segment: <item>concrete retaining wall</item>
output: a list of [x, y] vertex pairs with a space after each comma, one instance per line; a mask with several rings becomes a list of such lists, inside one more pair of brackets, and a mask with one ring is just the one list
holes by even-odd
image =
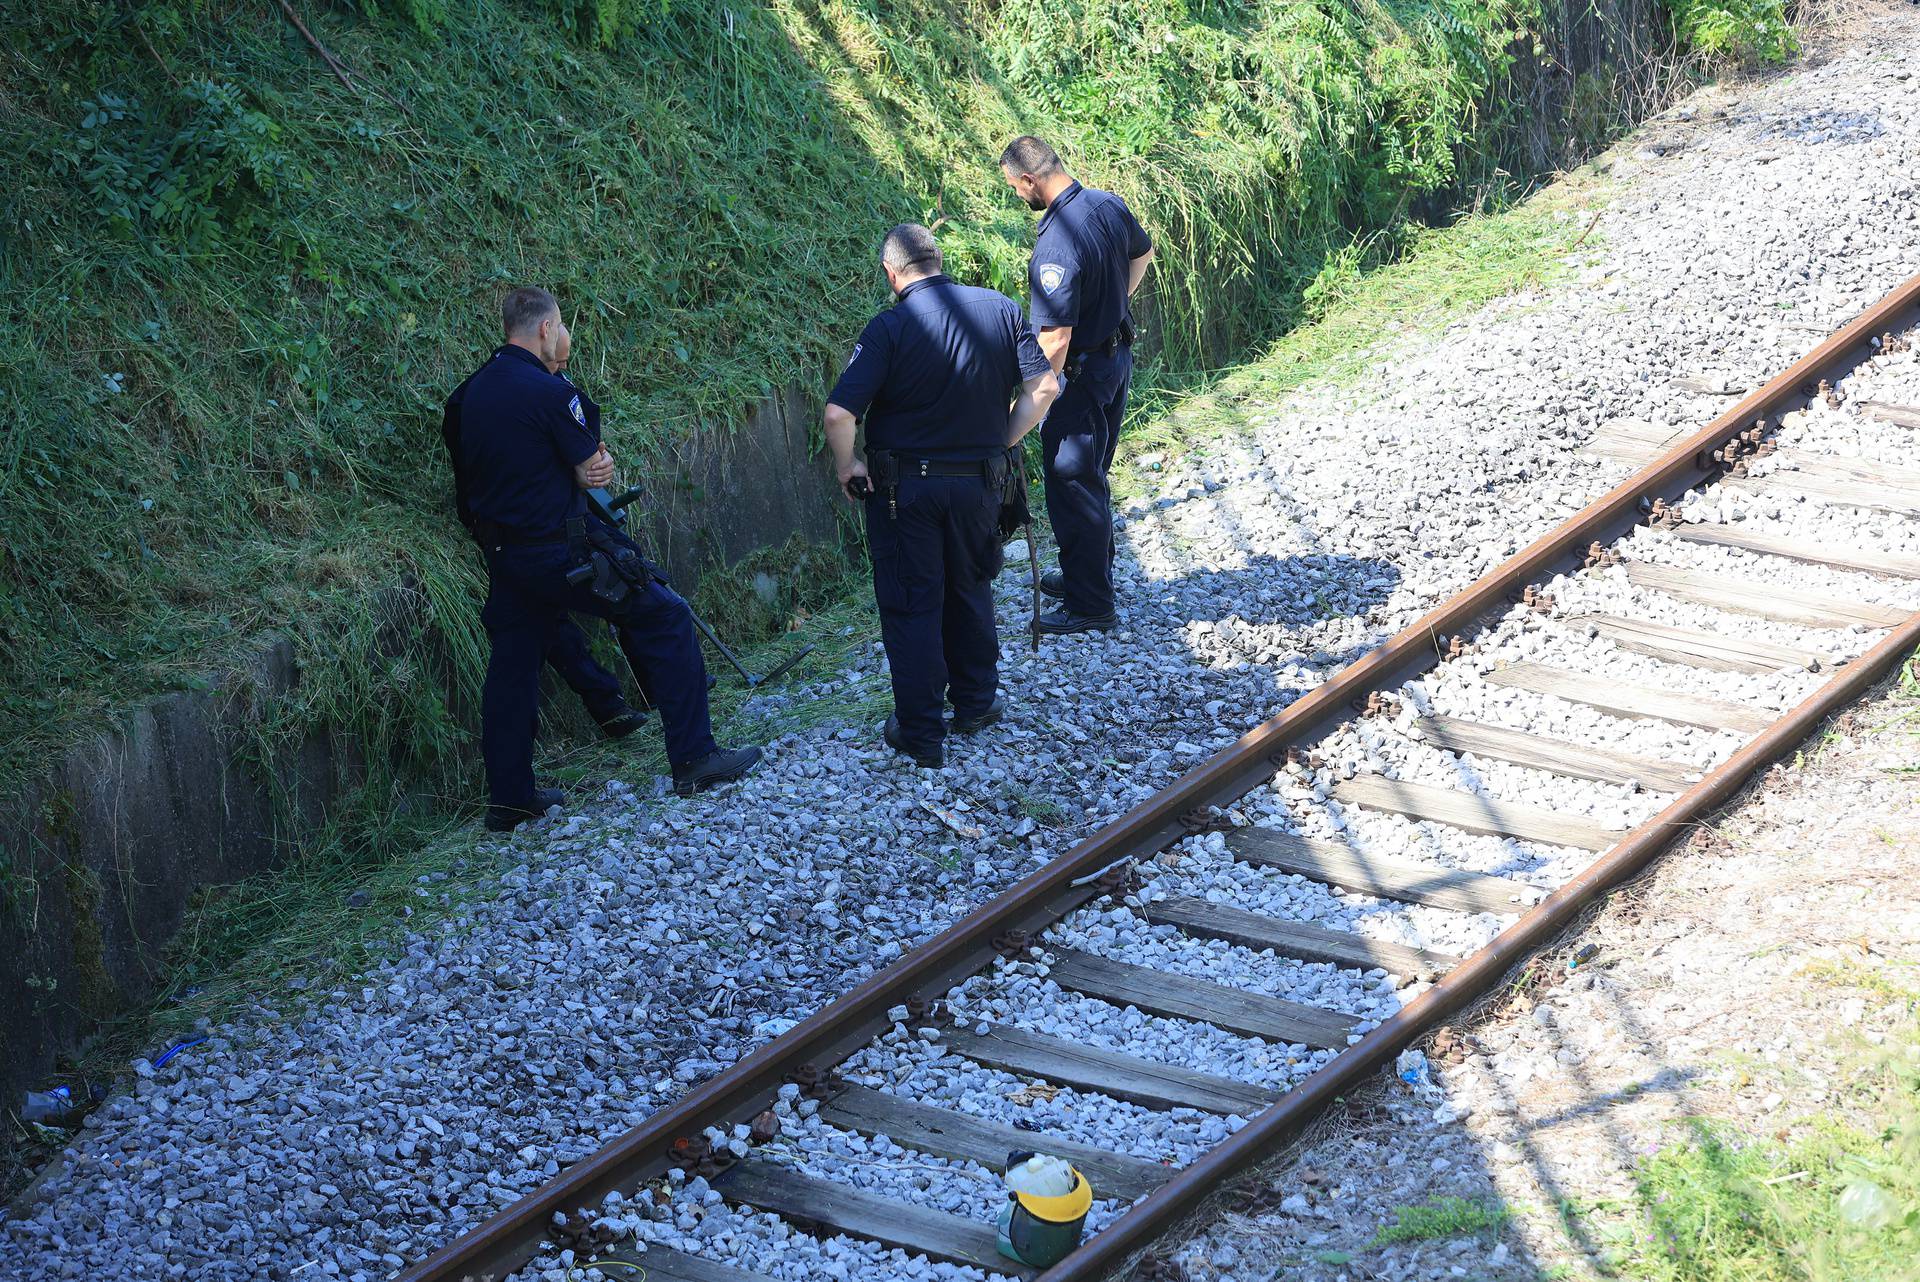
[[[270, 870], [362, 775], [351, 747], [323, 731], [284, 749], [272, 761], [254, 763], [259, 740], [247, 732], [252, 710], [288, 694], [299, 680], [293, 645], [284, 639], [269, 643], [251, 666], [214, 689], [169, 694], [132, 711], [121, 728], [71, 751], [24, 797], [0, 814], [0, 1054], [0, 1112], [16, 1110], [24, 1091], [45, 1082], [60, 1054], [77, 1048], [108, 1017], [152, 998], [163, 950], [183, 923], [194, 891]], [[644, 540], [684, 593], [692, 593], [702, 572], [798, 534], [815, 542], [842, 538], [848, 528], [837, 510], [829, 464], [808, 452], [808, 432], [816, 413], [797, 388], [753, 410], [737, 432], [690, 441], [648, 470], [665, 479], [652, 487], [638, 521]], [[395, 590], [376, 603], [395, 626], [382, 631], [404, 636], [412, 594]], [[452, 704], [473, 710], [475, 691]], [[560, 697], [549, 706], [569, 710], [573, 701]]]

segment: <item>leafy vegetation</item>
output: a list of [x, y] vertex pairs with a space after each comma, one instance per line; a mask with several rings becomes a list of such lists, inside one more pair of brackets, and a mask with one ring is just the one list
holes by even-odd
[[[955, 273], [1018, 293], [1032, 216], [1006, 192], [993, 162], [1005, 137], [1032, 128], [1056, 138], [1085, 176], [1127, 194], [1164, 247], [1151, 307], [1160, 371], [1206, 370], [1272, 334], [1351, 275], [1354, 233], [1399, 226], [1411, 201], [1454, 185], [1538, 12], [1531, 0], [1324, 5], [1303, 0], [967, 0], [774, 0], [761, 4], [586, 0], [403, 0], [307, 13], [308, 25], [352, 73], [352, 87], [333, 76], [275, 7], [222, 0], [96, 2], [10, 10], [1, 58], [9, 107], [0, 124], [18, 179], [7, 188], [0, 274], [23, 319], [0, 343], [0, 640], [11, 670], [0, 700], [4, 769], [19, 771], [143, 695], [215, 679], [270, 629], [293, 633], [304, 665], [301, 701], [273, 713], [275, 735], [327, 721], [384, 742], [373, 792], [383, 806], [403, 778], [464, 796], [470, 765], [441, 687], [472, 687], [482, 647], [472, 621], [478, 564], [448, 522], [435, 428], [440, 397], [492, 344], [492, 301], [509, 281], [548, 282], [577, 310], [578, 372], [608, 408], [613, 447], [640, 473], [690, 435], [725, 432], [747, 406], [791, 382], [816, 389], [882, 291], [870, 263], [878, 230], [905, 217], [939, 221]], [[407, 584], [418, 616], [397, 653], [370, 663], [374, 591]]]
[[1683, 46], [1710, 62], [1780, 63], [1788, 60], [1799, 46], [1786, 12], [1785, 0], [1668, 0], [1675, 32]]
[[1381, 1226], [1372, 1242], [1374, 1246], [1432, 1239], [1457, 1238], [1498, 1232], [1512, 1217], [1511, 1210], [1497, 1204], [1466, 1199], [1455, 1196], [1442, 1196], [1417, 1205], [1394, 1208], [1394, 1223]]

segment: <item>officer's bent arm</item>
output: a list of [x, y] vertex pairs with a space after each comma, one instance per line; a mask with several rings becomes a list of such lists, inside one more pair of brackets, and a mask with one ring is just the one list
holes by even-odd
[[829, 401], [824, 410], [824, 429], [827, 442], [833, 455], [838, 483], [850, 501], [858, 501], [852, 492], [846, 488], [853, 478], [869, 475], [865, 464], [854, 456], [857, 421], [855, 415], [844, 407]]
[[1154, 250], [1150, 247], [1145, 253], [1137, 257], [1130, 259], [1127, 291], [1129, 298], [1133, 295], [1143, 280], [1155, 256]]
[[1009, 447], [1017, 445], [1031, 429], [1045, 418], [1048, 409], [1059, 394], [1059, 381], [1050, 371], [1025, 380], [1020, 394], [1013, 405], [1010, 417], [1007, 442]]
[[1073, 332], [1073, 326], [1050, 326], [1038, 329], [1036, 336], [1042, 350], [1056, 374], [1064, 371]]

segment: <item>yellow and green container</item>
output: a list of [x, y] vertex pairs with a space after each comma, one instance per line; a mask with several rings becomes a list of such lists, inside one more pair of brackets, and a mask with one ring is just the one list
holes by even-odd
[[1009, 1198], [999, 1217], [997, 1247], [1002, 1255], [1033, 1267], [1046, 1268], [1060, 1261], [1080, 1243], [1093, 1192], [1084, 1176], [1063, 1159], [1026, 1151], [1010, 1153], [1005, 1179]]

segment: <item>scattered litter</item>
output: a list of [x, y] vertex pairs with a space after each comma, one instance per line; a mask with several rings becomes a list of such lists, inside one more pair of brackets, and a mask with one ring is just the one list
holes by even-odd
[[196, 1037], [176, 1043], [152, 1062], [152, 1068], [156, 1071], [162, 1067], [181, 1051], [207, 1042], [207, 1037]]
[[975, 825], [968, 823], [955, 812], [922, 800], [921, 806], [955, 833], [971, 840], [984, 837], [984, 830]]
[[28, 1092], [20, 1116], [22, 1121], [43, 1124], [57, 1124], [73, 1113], [78, 1106], [70, 1087], [62, 1085], [48, 1092]]

